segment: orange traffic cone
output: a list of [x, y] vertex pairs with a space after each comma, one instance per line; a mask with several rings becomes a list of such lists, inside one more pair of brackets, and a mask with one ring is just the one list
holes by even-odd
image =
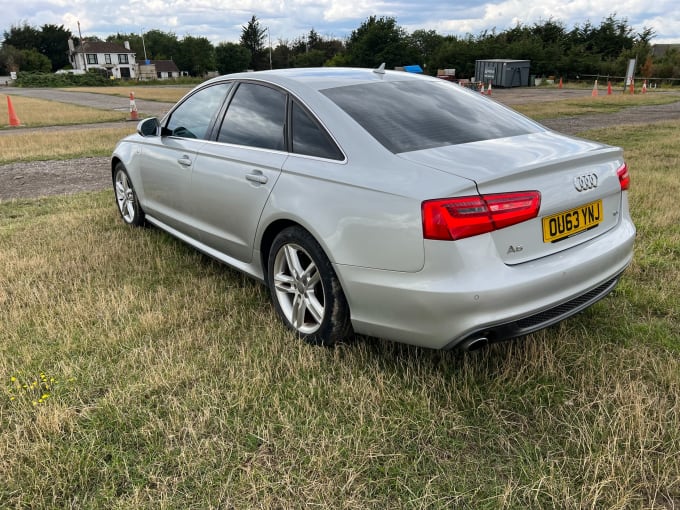
[[484, 89], [484, 83], [482, 82], [480, 82], [479, 87], [479, 92], [482, 94], [484, 94], [485, 90]]
[[642, 91], [641, 91], [644, 95], [647, 91], [647, 82], [645, 79], [643, 82]]
[[593, 89], [592, 90], [592, 94], [591, 92], [592, 97], [597, 97], [598, 95], [598, 82], [599, 81], [595, 80]]
[[611, 95], [612, 93], [612, 88], [611, 81], [608, 81], [607, 94], [607, 95]]
[[634, 90], [634, 79], [631, 78], [630, 83], [630, 93], [631, 95], [635, 93]]
[[493, 95], [492, 94], [492, 85], [490, 80], [486, 94], [489, 96]]
[[136, 105], [134, 96], [134, 92], [130, 92], [130, 120], [134, 121], [138, 120], [138, 111]]
[[563, 79], [564, 78], [560, 77], [558, 88], [561, 89], [563, 88]]
[[8, 115], [9, 119], [9, 124], [11, 127], [15, 127], [20, 126], [20, 121], [15, 111], [11, 101], [10, 96], [7, 96]]

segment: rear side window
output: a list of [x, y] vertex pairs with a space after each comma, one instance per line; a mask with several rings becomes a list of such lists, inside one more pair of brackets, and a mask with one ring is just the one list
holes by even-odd
[[251, 83], [242, 83], [236, 91], [227, 111], [218, 136], [218, 141], [222, 142], [274, 150], [285, 150], [286, 95], [279, 91], [262, 85]]
[[189, 97], [173, 111], [166, 127], [170, 135], [187, 138], [206, 139], [209, 134], [209, 130], [231, 86], [231, 83], [222, 83], [199, 90]]
[[324, 94], [362, 126], [368, 133], [393, 153], [398, 153], [519, 135], [541, 131], [540, 126], [518, 114], [478, 95], [446, 82], [423, 80], [407, 80], [353, 85], [321, 90]]
[[293, 153], [330, 159], [339, 160], [343, 160], [344, 156], [330, 137], [312, 117], [297, 103], [292, 102], [292, 149]]

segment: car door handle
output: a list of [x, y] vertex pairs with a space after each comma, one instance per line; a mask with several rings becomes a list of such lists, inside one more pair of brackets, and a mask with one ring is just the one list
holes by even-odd
[[177, 160], [179, 164], [186, 167], [191, 166], [192, 162], [192, 161], [190, 157], [186, 155], [183, 156]]
[[254, 170], [252, 173], [246, 174], [246, 178], [247, 180], [255, 183], [264, 184], [268, 182], [268, 178], [262, 172], [258, 170]]

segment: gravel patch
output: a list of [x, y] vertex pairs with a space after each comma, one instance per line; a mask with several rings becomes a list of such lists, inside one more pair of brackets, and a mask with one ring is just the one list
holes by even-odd
[[21, 198], [31, 198], [54, 195], [63, 195], [89, 191], [98, 191], [111, 187], [111, 174], [110, 157], [90, 157], [65, 160], [41, 161], [13, 163], [0, 166], [0, 197], [2, 201]]

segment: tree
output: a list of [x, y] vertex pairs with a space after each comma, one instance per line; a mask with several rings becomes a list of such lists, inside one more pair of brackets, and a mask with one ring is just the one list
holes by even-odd
[[215, 60], [218, 72], [221, 74], [226, 74], [245, 71], [250, 63], [251, 59], [251, 55], [248, 49], [239, 44], [228, 42], [223, 42], [218, 44], [215, 50]]
[[277, 69], [287, 68], [291, 67], [291, 63], [292, 53], [287, 41], [279, 40], [279, 42], [272, 52], [272, 68]]
[[418, 61], [418, 53], [409, 43], [406, 31], [397, 25], [394, 17], [379, 17], [371, 16], [357, 29], [352, 32], [346, 47], [347, 55], [352, 65], [363, 67], [377, 67], [384, 62], [387, 68], [411, 64]]
[[438, 34], [433, 30], [426, 30], [420, 29], [414, 31], [409, 38], [409, 43], [418, 56], [417, 63], [421, 64], [427, 69], [432, 69], [431, 61], [438, 48], [442, 45], [445, 39], [444, 37]]
[[15, 72], [19, 70], [19, 66], [22, 58], [20, 50], [9, 44], [5, 43], [0, 49], [0, 74], [8, 74], [11, 72]]
[[20, 50], [21, 56], [20, 67], [19, 71], [30, 72], [50, 73], [52, 70], [52, 65], [49, 59], [44, 55], [34, 49], [29, 49], [27, 50]]
[[40, 40], [40, 31], [36, 28], [29, 25], [24, 21], [22, 25], [12, 25], [9, 31], [4, 31], [4, 44], [10, 45], [19, 50], [38, 49]]
[[180, 70], [187, 71], [193, 76], [204, 76], [207, 72], [216, 70], [215, 57], [215, 49], [207, 38], [201, 37], [185, 36], [180, 43], [179, 48], [179, 53], [177, 57], [176, 62]]
[[251, 57], [250, 67], [255, 70], [265, 69], [269, 67], [267, 55], [265, 53], [265, 47], [264, 42], [266, 35], [266, 29], [262, 27], [254, 14], [246, 26], [242, 26], [242, 32], [240, 40], [241, 45], [250, 51]]
[[143, 34], [144, 42], [147, 52], [148, 58], [156, 60], [174, 60], [175, 56], [178, 54], [180, 43], [175, 34], [170, 32], [164, 32], [160, 30], [154, 29]]
[[292, 60], [292, 67], [319, 67], [323, 66], [325, 61], [327, 60], [325, 52], [319, 49], [314, 49], [294, 56]]
[[61, 26], [46, 24], [41, 27], [41, 30], [38, 49], [40, 53], [47, 57], [51, 63], [51, 70], [55, 71], [69, 65], [68, 50], [68, 40], [73, 37], [71, 31]]

